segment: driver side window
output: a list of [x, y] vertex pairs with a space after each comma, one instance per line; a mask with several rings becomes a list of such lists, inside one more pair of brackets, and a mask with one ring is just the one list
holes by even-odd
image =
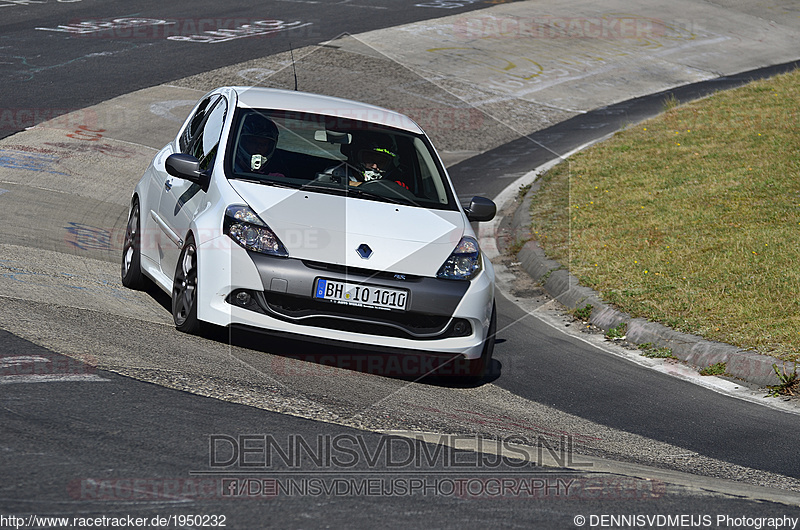
[[227, 112], [227, 104], [225, 98], [219, 97], [213, 107], [210, 111], [205, 112], [205, 120], [200, 131], [192, 139], [186, 151], [200, 161], [200, 169], [205, 170], [210, 167], [215, 157], [218, 148], [222, 130]]
[[215, 102], [219, 96], [210, 96], [202, 101], [197, 108], [194, 114], [179, 138], [179, 148], [182, 153], [188, 153], [188, 147], [200, 129], [206, 114], [206, 110], [214, 106], [209, 103]]

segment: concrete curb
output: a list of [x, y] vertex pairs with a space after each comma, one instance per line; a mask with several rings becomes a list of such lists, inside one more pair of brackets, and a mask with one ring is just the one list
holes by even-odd
[[[590, 322], [606, 331], [623, 323], [627, 324], [626, 340], [636, 344], [652, 343], [656, 347], [669, 347], [677, 358], [699, 369], [718, 363], [726, 363], [726, 373], [734, 377], [763, 387], [778, 383], [773, 367], [792, 369], [794, 365], [769, 356], [749, 352], [728, 344], [708, 340], [701, 337], [676, 331], [664, 325], [639, 318], [633, 318], [605, 303], [597, 292], [583, 285], [560, 263], [548, 258], [537, 242], [531, 239], [530, 199], [540, 189], [538, 177], [513, 214], [511, 233], [515, 241], [530, 239], [518, 253], [516, 257], [522, 268], [554, 298], [568, 309], [584, 308], [588, 303], [593, 306]], [[540, 175], [540, 168], [535, 173]]]

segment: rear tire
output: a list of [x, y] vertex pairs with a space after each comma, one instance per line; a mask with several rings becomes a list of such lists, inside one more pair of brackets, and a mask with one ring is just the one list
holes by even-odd
[[200, 322], [197, 317], [197, 289], [198, 285], [197, 250], [194, 240], [190, 235], [182, 250], [176, 268], [172, 292], [172, 310], [175, 326], [179, 331], [191, 334], [199, 334], [201, 327]]
[[138, 199], [134, 199], [128, 219], [122, 254], [121, 271], [121, 280], [123, 285], [128, 288], [136, 290], [143, 290], [146, 286], [146, 279], [141, 270], [141, 224], [140, 215], [141, 211]]

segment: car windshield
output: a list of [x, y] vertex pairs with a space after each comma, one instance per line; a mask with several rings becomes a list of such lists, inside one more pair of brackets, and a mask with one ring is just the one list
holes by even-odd
[[309, 113], [252, 109], [239, 109], [235, 118], [226, 163], [228, 178], [255, 181], [266, 185], [287, 186], [314, 192], [344, 194], [360, 198], [429, 208], [453, 210], [457, 207], [437, 157], [426, 136], [365, 122]]

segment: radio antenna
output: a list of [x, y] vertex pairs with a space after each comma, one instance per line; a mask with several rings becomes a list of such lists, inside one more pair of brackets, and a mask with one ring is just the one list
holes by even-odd
[[293, 54], [293, 48], [290, 41], [289, 46], [290, 44], [290, 52], [293, 71], [294, 77], [294, 90], [298, 92], [298, 83], [295, 65], [295, 62]]

